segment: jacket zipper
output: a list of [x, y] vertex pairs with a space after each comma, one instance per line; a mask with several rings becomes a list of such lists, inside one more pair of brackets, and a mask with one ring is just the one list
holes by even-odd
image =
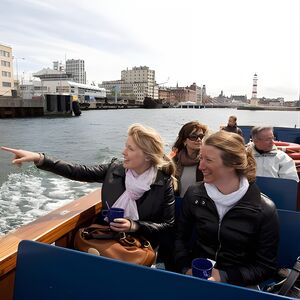
[[216, 252], [215, 256], [215, 260], [217, 263], [217, 260], [218, 254], [221, 248], [220, 233], [221, 226], [222, 220], [219, 219], [218, 228], [218, 238], [219, 246]]
[[248, 210], [257, 212], [257, 210], [252, 208], [240, 206], [238, 205], [233, 207], [228, 211], [226, 212], [221, 220], [220, 221], [220, 217], [219, 216], [218, 229], [218, 234], [217, 232], [218, 238], [219, 246], [215, 254], [215, 260], [217, 263], [217, 258], [222, 245], [221, 244], [220, 235], [221, 225], [222, 221], [227, 213], [233, 209], [238, 208], [246, 209]]

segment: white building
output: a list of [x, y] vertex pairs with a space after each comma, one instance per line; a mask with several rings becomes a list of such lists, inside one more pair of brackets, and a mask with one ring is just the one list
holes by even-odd
[[56, 95], [67, 95], [78, 96], [78, 100], [82, 102], [92, 100], [100, 100], [106, 98], [106, 91], [104, 88], [100, 88], [96, 86], [78, 83], [71, 80], [70, 74], [60, 71], [48, 68], [40, 71], [32, 75], [36, 78], [38, 78], [41, 80], [35, 80], [31, 82], [21, 85], [21, 95], [26, 99], [30, 99], [34, 96], [43, 96], [47, 94]]
[[11, 96], [12, 94], [11, 90], [14, 88], [13, 67], [13, 63], [12, 48], [9, 46], [5, 46], [7, 45], [0, 44], [0, 96], [4, 95], [5, 96]]
[[85, 65], [84, 60], [78, 59], [77, 60], [73, 59], [68, 59], [66, 62], [66, 73], [68, 73], [72, 74], [73, 81], [84, 84], [86, 84], [86, 78]]

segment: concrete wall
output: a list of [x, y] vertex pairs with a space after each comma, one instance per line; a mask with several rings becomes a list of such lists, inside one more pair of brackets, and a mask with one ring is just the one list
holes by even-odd
[[42, 98], [34, 99], [23, 99], [19, 97], [18, 98], [6, 97], [0, 97], [0, 108], [3, 107], [42, 107], [43, 109], [44, 105]]

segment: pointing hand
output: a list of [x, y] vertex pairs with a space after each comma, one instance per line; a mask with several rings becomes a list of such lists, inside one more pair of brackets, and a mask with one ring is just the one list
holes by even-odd
[[2, 150], [15, 154], [15, 158], [12, 161], [13, 164], [17, 164], [21, 165], [24, 162], [35, 162], [35, 163], [39, 162], [40, 158], [41, 158], [40, 154], [36, 152], [32, 152], [20, 149], [17, 149], [5, 147], [1, 147]]

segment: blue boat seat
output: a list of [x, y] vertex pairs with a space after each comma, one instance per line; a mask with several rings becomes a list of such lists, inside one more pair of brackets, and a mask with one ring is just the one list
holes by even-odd
[[297, 209], [297, 204], [298, 184], [295, 180], [289, 179], [266, 177], [256, 176], [256, 184], [260, 187], [261, 192], [268, 196], [275, 204], [278, 209], [282, 209], [296, 211]]
[[[273, 129], [274, 135], [276, 140], [280, 141], [296, 143], [300, 144], [300, 128], [295, 128], [277, 127], [273, 127]], [[245, 143], [248, 143], [251, 137], [251, 130], [253, 126], [247, 126], [239, 125], [239, 127], [243, 132]]]
[[298, 256], [300, 256], [300, 212], [291, 211], [279, 209], [277, 210], [278, 214], [280, 227], [280, 237], [278, 257], [278, 265], [281, 267], [292, 268]]
[[204, 299], [217, 300], [221, 299], [266, 300], [287, 299], [289, 298], [223, 283], [218, 283], [189, 276], [113, 260], [73, 250], [32, 241], [22, 241], [19, 245], [17, 261], [14, 295], [14, 300], [22, 300], [26, 299], [35, 300], [64, 300], [105, 299], [114, 300], [138, 298], [147, 300], [160, 299], [168, 300], [197, 299]]

